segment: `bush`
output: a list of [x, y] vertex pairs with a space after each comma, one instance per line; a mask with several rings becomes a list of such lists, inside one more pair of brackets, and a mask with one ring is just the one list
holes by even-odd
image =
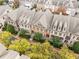
[[32, 59], [53, 59], [53, 53], [54, 55], [53, 48], [49, 43], [50, 42], [45, 41], [47, 42], [41, 43], [43, 44], [39, 43], [35, 43], [31, 45], [30, 49], [26, 51], [26, 55], [27, 55]]
[[6, 3], [10, 2], [8, 1], [10, 0], [5, 0]]
[[0, 43], [2, 43], [6, 46], [9, 46], [11, 42], [12, 41], [8, 38], [12, 36], [12, 34], [8, 32], [5, 31], [1, 33], [0, 36], [1, 40], [0, 38], [1, 42]]
[[61, 39], [58, 37], [53, 37], [53, 38], [49, 40], [50, 44], [57, 48], [61, 48], [63, 44], [62, 43]]
[[79, 41], [77, 42], [75, 42], [72, 47], [72, 50], [77, 53], [79, 53]]
[[25, 54], [25, 51], [30, 47], [30, 43], [25, 39], [22, 39], [18, 40], [12, 41], [12, 43], [9, 47], [9, 49], [15, 50], [16, 51], [20, 53], [21, 54]]
[[66, 45], [65, 45], [60, 49], [59, 53], [61, 57], [61, 59], [76, 59], [77, 57], [71, 50], [70, 51]]
[[0, 5], [3, 5], [4, 1], [5, 0], [0, 0]]
[[22, 29], [21, 28], [21, 33], [20, 31], [19, 36], [23, 37], [24, 38], [29, 39], [31, 36], [29, 32], [29, 31]]
[[16, 34], [17, 33], [14, 27], [15, 26], [13, 26], [9, 24], [5, 23], [3, 30], [3, 31], [7, 31], [13, 33], [11, 34]]
[[40, 42], [44, 42], [46, 40], [43, 39], [43, 35], [41, 33], [37, 32], [37, 34], [36, 32], [33, 38], [35, 41]]

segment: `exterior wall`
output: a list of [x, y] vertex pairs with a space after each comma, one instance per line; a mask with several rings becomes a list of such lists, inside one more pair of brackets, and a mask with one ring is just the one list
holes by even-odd
[[[24, 23], [23, 25], [21, 24], [19, 25], [21, 29], [22, 28], [26, 30], [29, 30], [29, 33], [31, 31], [43, 33], [42, 34], [46, 37], [48, 34], [50, 38], [51, 37], [53, 36], [51, 35], [56, 36], [63, 38], [62, 41], [63, 42], [64, 42], [70, 45], [71, 43], [72, 45], [75, 41], [79, 41], [79, 40], [76, 39], [79, 37], [79, 36], [76, 35], [71, 33], [71, 34], [66, 32], [67, 25], [66, 27], [66, 25], [64, 26], [62, 32], [61, 29], [63, 24], [62, 23], [58, 26], [57, 27], [57, 23], [55, 23], [52, 30], [51, 31], [47, 30], [44, 28], [39, 27], [34, 25], [29, 25], [28, 23], [27, 27]], [[11, 21], [8, 21], [9, 24], [14, 25], [15, 23]], [[68, 37], [70, 38], [65, 38]]]

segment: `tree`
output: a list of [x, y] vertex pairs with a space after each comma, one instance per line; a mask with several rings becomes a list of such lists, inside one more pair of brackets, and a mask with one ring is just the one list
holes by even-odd
[[36, 32], [33, 38], [34, 40], [40, 42], [44, 42], [45, 40], [44, 41], [42, 33], [37, 32], [37, 34]]
[[59, 52], [59, 53], [61, 57], [61, 59], [76, 59], [76, 55], [70, 50], [68, 48], [66, 45], [64, 45]]
[[72, 50], [77, 53], [79, 53], [79, 41], [77, 42], [75, 42], [72, 47]]
[[57, 48], [61, 48], [63, 44], [62, 43], [61, 39], [58, 37], [53, 37], [53, 38], [49, 40], [50, 44]]

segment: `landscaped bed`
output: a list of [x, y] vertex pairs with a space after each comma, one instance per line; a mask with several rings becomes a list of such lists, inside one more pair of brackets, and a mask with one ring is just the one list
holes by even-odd
[[[32, 59], [77, 59], [77, 55], [73, 52], [70, 50], [69, 49], [66, 45], [67, 44], [62, 44], [64, 45], [59, 48], [55, 47], [57, 48], [53, 47], [53, 44], [52, 46], [48, 40], [46, 40], [42, 42], [35, 40], [37, 41], [34, 40], [30, 41], [29, 39], [21, 38], [21, 37], [13, 39], [8, 39], [11, 37], [16, 37], [9, 32], [3, 31], [4, 32], [0, 33], [0, 43], [4, 44], [7, 48], [18, 52], [20, 53], [20, 55], [24, 54], [28, 56]], [[58, 40], [57, 42], [59, 42]]]

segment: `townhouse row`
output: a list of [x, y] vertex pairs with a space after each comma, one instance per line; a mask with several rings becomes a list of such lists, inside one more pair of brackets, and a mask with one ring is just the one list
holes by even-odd
[[72, 44], [76, 41], [79, 41], [79, 18], [75, 17], [67, 16], [62, 15], [52, 14], [48, 8], [46, 11], [43, 12], [41, 11], [36, 12], [29, 10], [28, 9], [24, 7], [21, 7], [17, 9], [12, 12], [8, 13], [4, 16], [3, 15], [3, 19], [1, 20], [6, 20], [3, 22], [6, 22], [14, 26], [17, 31], [19, 29], [17, 28], [22, 29], [22, 28], [29, 31], [30, 32], [41, 32], [45, 37], [50, 38], [53, 36], [57, 36], [61, 37], [62, 42], [66, 42], [68, 44]]

